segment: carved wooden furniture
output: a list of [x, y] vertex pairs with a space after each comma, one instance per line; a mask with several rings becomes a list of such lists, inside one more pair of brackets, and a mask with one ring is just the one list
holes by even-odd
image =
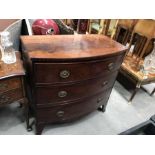
[[[138, 90], [142, 85], [149, 84], [155, 82], [155, 75], [148, 75], [147, 79], [144, 74], [139, 70], [141, 69], [137, 69], [137, 66], [135, 68], [134, 64], [133, 66], [128, 62], [132, 62], [133, 61], [132, 57], [128, 57], [127, 55], [123, 62], [121, 66], [120, 73], [122, 74], [130, 80], [135, 83], [136, 86], [135, 89], [132, 94], [129, 100], [130, 104], [136, 94]], [[139, 62], [139, 66], [138, 68], [140, 68], [140, 67], [143, 63], [143, 60], [141, 60], [140, 64]], [[151, 95], [153, 93], [152, 91]]]
[[[4, 105], [12, 103], [16, 101], [18, 101], [22, 104], [24, 104], [25, 108], [25, 113], [27, 110], [27, 100], [25, 95], [24, 86], [24, 80], [25, 72], [23, 66], [23, 64], [20, 58], [20, 54], [18, 53], [16, 53], [17, 60], [16, 63], [10, 64], [5, 64], [5, 63], [1, 61], [0, 64], [0, 106], [4, 106]], [[27, 119], [26, 119], [27, 121], [29, 120]], [[27, 123], [28, 125], [28, 122]], [[28, 129], [28, 126], [27, 127]]]
[[31, 106], [35, 112], [36, 126], [36, 134], [41, 134], [44, 127], [47, 123], [53, 123], [64, 122], [74, 120], [87, 114], [97, 109], [104, 111], [113, 86], [119, 69], [125, 54], [126, 48], [120, 44], [105, 36], [101, 35], [57, 35], [53, 36], [22, 36], [21, 38], [24, 58], [27, 63], [27, 70], [29, 70], [29, 77], [28, 79], [31, 92]]
[[130, 40], [131, 35], [134, 27], [137, 21], [138, 20], [124, 19], [119, 19], [117, 23], [115, 35], [114, 34], [113, 39], [124, 45], [126, 45]]
[[89, 34], [97, 34], [101, 33], [101, 32], [103, 29], [105, 25], [105, 20], [97, 19], [90, 19], [89, 22], [89, 31], [88, 29]]
[[88, 26], [89, 20], [87, 19], [78, 19], [77, 29], [77, 33], [80, 34], [86, 34], [88, 29], [89, 25]]
[[[127, 78], [132, 80], [136, 85], [136, 87], [134, 91], [129, 100], [129, 102], [131, 102], [140, 86], [146, 84], [150, 83], [155, 82], [155, 76], [151, 75], [146, 78], [142, 73], [140, 73], [141, 66], [143, 65], [143, 60], [146, 55], [150, 53], [153, 48], [153, 44], [155, 29], [155, 21], [153, 20], [139, 20], [135, 26], [133, 31], [129, 46], [128, 52], [125, 58], [121, 67], [120, 72], [127, 77]], [[134, 47], [132, 51], [131, 48], [133, 44], [134, 41]], [[150, 45], [152, 45], [151, 49], [150, 46]]]
[[[129, 52], [131, 47], [133, 43], [134, 42], [135, 42], [135, 46], [132, 53], [132, 57], [134, 55], [140, 60], [145, 56], [149, 54], [153, 49], [153, 41], [155, 37], [154, 35], [155, 29], [155, 20], [138, 20], [138, 21], [133, 30], [131, 38], [129, 45]], [[152, 46], [151, 47], [151, 48], [148, 47]], [[138, 34], [138, 38], [137, 36]], [[133, 40], [137, 40], [135, 41]]]
[[88, 29], [89, 34], [102, 34], [107, 35], [110, 23], [110, 19], [90, 19], [89, 22], [89, 31]]

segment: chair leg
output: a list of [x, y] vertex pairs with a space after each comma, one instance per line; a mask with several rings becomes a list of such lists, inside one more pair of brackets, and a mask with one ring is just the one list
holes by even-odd
[[29, 123], [30, 117], [30, 109], [29, 105], [26, 105], [26, 122], [27, 130], [28, 132], [32, 131], [32, 125], [30, 125], [30, 121]]
[[129, 100], [129, 103], [131, 103], [137, 92], [140, 88], [141, 84], [141, 83], [138, 82], [135, 89], [132, 94]]
[[154, 90], [151, 92], [150, 97], [151, 95], [152, 97], [155, 92], [155, 87]]
[[150, 38], [149, 40], [148, 38], [143, 49], [141, 53], [139, 58], [141, 59], [145, 53], [148, 46], [150, 42]]

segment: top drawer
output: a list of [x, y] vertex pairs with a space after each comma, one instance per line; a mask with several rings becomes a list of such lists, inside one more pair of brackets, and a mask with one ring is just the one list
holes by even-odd
[[20, 77], [13, 77], [15, 78], [11, 78], [5, 79], [0, 81], [0, 93], [2, 93], [13, 89], [20, 88], [21, 88], [21, 84], [22, 86]]
[[66, 63], [34, 63], [34, 69], [35, 79], [35, 83], [59, 83], [72, 82], [90, 79], [94, 77], [95, 77], [112, 72], [118, 69], [119, 69], [120, 66], [122, 62], [123, 57], [121, 54], [120, 56], [114, 57], [107, 59], [103, 60], [91, 61], [82, 62]]

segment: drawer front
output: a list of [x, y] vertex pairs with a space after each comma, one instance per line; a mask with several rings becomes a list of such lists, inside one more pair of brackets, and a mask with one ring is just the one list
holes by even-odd
[[114, 72], [114, 73], [108, 76], [106, 76], [91, 80], [87, 80], [80, 83], [64, 85], [57, 85], [49, 87], [37, 87], [36, 90], [36, 104], [45, 104], [43, 105], [51, 104], [55, 104], [59, 102], [63, 102], [71, 100], [75, 100], [80, 98], [96, 94], [99, 92], [103, 91], [108, 88], [112, 87], [115, 81], [115, 80], [117, 73], [118, 72]]
[[12, 90], [2, 94], [0, 94], [0, 105], [1, 105], [13, 102], [19, 100], [23, 98], [23, 93], [22, 89], [14, 89], [16, 90]]
[[57, 83], [72, 82], [84, 80], [93, 78], [94, 77], [99, 76], [103, 74], [106, 74], [118, 69], [120, 66], [121, 65], [123, 56], [121, 55], [116, 57], [115, 57], [101, 61], [91, 61], [75, 63], [35, 63], [34, 65], [35, 83]]
[[0, 81], [0, 93], [1, 93], [14, 89], [19, 88], [23, 87], [22, 86], [21, 78], [19, 77], [14, 77], [16, 78], [11, 78], [5, 79]]
[[110, 95], [111, 91], [111, 89], [109, 89], [105, 91], [89, 98], [86, 98], [82, 100], [80, 100], [76, 102], [69, 103], [64, 105], [54, 106], [51, 107], [46, 109], [45, 108], [39, 109], [37, 109], [36, 114], [38, 121], [49, 122], [58, 122], [70, 120], [75, 119], [91, 112], [96, 110], [99, 106], [104, 105], [106, 105]]

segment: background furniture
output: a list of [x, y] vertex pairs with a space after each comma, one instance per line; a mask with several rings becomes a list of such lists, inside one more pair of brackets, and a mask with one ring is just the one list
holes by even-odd
[[134, 27], [137, 21], [138, 20], [126, 19], [119, 19], [117, 23], [115, 34], [113, 37], [113, 39], [122, 44], [125, 45], [130, 41], [131, 35]]
[[90, 19], [89, 22], [89, 28], [88, 33], [91, 34], [102, 34], [107, 35], [110, 23], [110, 19]]
[[102, 33], [103, 30], [105, 25], [105, 20], [99, 19], [90, 19], [89, 22], [89, 31], [88, 29], [89, 34], [98, 34]]
[[[74, 31], [77, 31], [78, 23], [79, 19], [70, 19], [70, 25], [68, 25], [74, 29]], [[66, 22], [65, 24], [67, 24]]]
[[[134, 83], [135, 83], [136, 86], [129, 100], [130, 104], [131, 102], [139, 89], [140, 89], [142, 85], [151, 84], [149, 83], [154, 83], [155, 81], [155, 76], [151, 75], [148, 75], [146, 79], [145, 76], [140, 70], [138, 70], [132, 66], [128, 65], [128, 61], [127, 63], [128, 60], [125, 59], [122, 64], [121, 66], [120, 73], [122, 74]], [[153, 95], [153, 91], [151, 94]], [[141, 65], [143, 62], [142, 60]]]
[[31, 106], [34, 111], [35, 115], [36, 123], [36, 134], [41, 134], [44, 127], [47, 123], [54, 123], [71, 121], [83, 116], [99, 108], [100, 111], [105, 111], [106, 106], [119, 69], [126, 51], [125, 47], [110, 39], [102, 35], [57, 35], [53, 36], [22, 36], [21, 38], [23, 50], [23, 54], [27, 63], [27, 70], [29, 70], [28, 83], [31, 93], [29, 98], [31, 99]]
[[89, 24], [89, 20], [87, 19], [79, 19], [77, 25], [77, 33], [80, 34], [86, 34], [88, 30]]
[[8, 31], [10, 34], [10, 39], [13, 43], [13, 48], [17, 51], [19, 51], [20, 47], [19, 49], [20, 45], [20, 36], [22, 32], [22, 21], [24, 20], [18, 20], [16, 21], [10, 25], [6, 28], [5, 27], [4, 31]]
[[[141, 72], [144, 59], [144, 57], [148, 55], [153, 49], [153, 43], [155, 28], [155, 21], [153, 20], [138, 20], [138, 21], [133, 30], [131, 38], [128, 49], [128, 53], [127, 53], [121, 66], [120, 73], [122, 74], [130, 80], [135, 83], [135, 89], [132, 94], [129, 100], [129, 102], [131, 102], [135, 95], [138, 89], [143, 85], [155, 82], [155, 76], [151, 75], [150, 75], [146, 78], [144, 74]], [[125, 43], [126, 41], [122, 42]]]
[[[25, 73], [22, 62], [20, 58], [20, 56], [19, 52], [17, 53], [16, 54], [17, 59], [16, 63], [10, 64], [5, 64], [5, 63], [1, 61], [0, 64], [0, 106], [5, 106], [3, 105], [14, 103], [12, 102], [18, 101], [22, 104], [23, 104], [25, 108], [25, 112], [27, 113], [28, 103], [27, 105], [27, 100], [25, 95], [24, 86], [24, 79]], [[27, 115], [26, 116], [27, 125], [29, 124], [28, 122]], [[27, 128], [29, 129], [28, 125]]]
[[132, 51], [132, 55], [130, 56], [135, 56], [139, 61], [149, 54], [153, 49], [153, 44], [155, 28], [155, 20], [138, 20], [138, 21], [135, 26], [133, 30], [129, 45], [129, 49], [128, 52], [130, 52], [131, 47], [134, 43], [134, 49]]

